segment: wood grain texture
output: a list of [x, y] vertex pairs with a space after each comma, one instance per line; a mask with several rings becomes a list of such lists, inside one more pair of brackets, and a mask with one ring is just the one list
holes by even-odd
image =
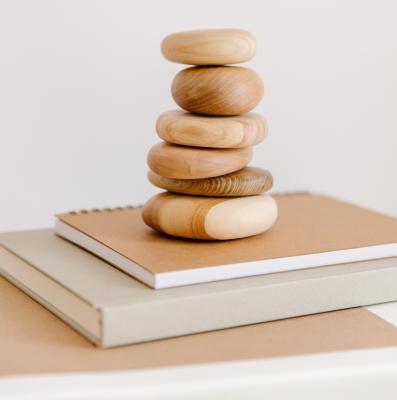
[[213, 116], [203, 116], [189, 113], [178, 110], [173, 110], [161, 114], [156, 123], [156, 130], [160, 138], [170, 143], [182, 145], [215, 148], [238, 148], [256, 145], [264, 140], [267, 134], [268, 130], [267, 122], [264, 117], [257, 113], [249, 113], [238, 116], [219, 117]]
[[246, 167], [238, 171], [217, 177], [201, 179], [176, 179], [166, 178], [156, 174], [152, 171], [149, 171], [148, 176], [149, 181], [154, 185], [158, 187], [172, 192], [191, 195], [220, 197], [243, 196], [257, 195], [270, 190], [273, 184], [273, 178], [270, 172], [259, 168], [251, 167]]
[[252, 70], [247, 68], [227, 66], [225, 67], [193, 67], [182, 70], [175, 77], [172, 83], [172, 94], [175, 101], [180, 107], [190, 112], [207, 115], [238, 115], [251, 111], [259, 103], [263, 96], [264, 90], [263, 82], [258, 74]]
[[250, 161], [252, 157], [252, 148], [248, 147], [237, 149], [212, 149], [181, 146], [169, 144], [162, 142], [153, 146], [149, 152], [147, 161], [151, 170], [162, 177], [181, 179], [197, 179], [213, 177], [222, 175], [239, 170], [247, 165]]
[[210, 29], [208, 30], [199, 30], [180, 32], [169, 35], [162, 41], [161, 50], [164, 57], [170, 61], [184, 64], [199, 65], [220, 65], [242, 63], [248, 61], [255, 56], [256, 48], [256, 41], [254, 36], [247, 31], [239, 29]]
[[252, 236], [264, 232], [272, 226], [277, 218], [277, 205], [273, 198], [267, 195], [252, 196], [236, 198], [217, 198], [179, 195], [166, 192], [155, 196], [144, 205], [142, 213], [143, 220], [147, 225], [160, 232], [175, 236], [194, 239], [219, 240], [226, 240]]

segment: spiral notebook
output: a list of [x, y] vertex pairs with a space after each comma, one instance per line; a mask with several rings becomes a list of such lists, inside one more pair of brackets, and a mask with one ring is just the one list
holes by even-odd
[[397, 219], [325, 196], [312, 194], [290, 194], [274, 196], [279, 208], [279, 218], [273, 227], [263, 234], [243, 239], [224, 241], [199, 241], [177, 238], [157, 233], [145, 225], [141, 217], [141, 209], [133, 207], [75, 212], [58, 215], [55, 229], [57, 234], [102, 258], [127, 273], [156, 289], [243, 277], [344, 263], [397, 256]]

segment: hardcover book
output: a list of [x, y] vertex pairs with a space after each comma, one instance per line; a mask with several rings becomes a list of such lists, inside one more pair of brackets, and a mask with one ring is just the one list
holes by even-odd
[[97, 345], [104, 347], [109, 347], [215, 330], [364, 305], [397, 300], [397, 258], [390, 258], [255, 276], [155, 291], [86, 251], [55, 235], [52, 229], [6, 233], [0, 234], [0, 273], [9, 280]]

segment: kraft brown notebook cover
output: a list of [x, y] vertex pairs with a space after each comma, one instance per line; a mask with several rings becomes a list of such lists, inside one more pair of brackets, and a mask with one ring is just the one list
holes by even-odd
[[397, 346], [397, 328], [364, 308], [358, 308], [284, 320], [152, 342], [105, 350], [97, 349], [89, 342], [48, 311], [5, 280], [0, 277], [0, 377], [21, 374], [54, 373], [86, 371], [103, 371], [129, 369], [162, 367], [191, 364], [274, 357], [392, 346]]
[[218, 242], [187, 240], [160, 234], [147, 227], [142, 221], [140, 209], [130, 208], [60, 214], [56, 226], [56, 232], [61, 236], [92, 252], [140, 280], [155, 288], [161, 288], [306, 268], [373, 259], [397, 256], [397, 219], [328, 197], [311, 194], [275, 195], [279, 210], [279, 217], [276, 223], [267, 233], [248, 238]]

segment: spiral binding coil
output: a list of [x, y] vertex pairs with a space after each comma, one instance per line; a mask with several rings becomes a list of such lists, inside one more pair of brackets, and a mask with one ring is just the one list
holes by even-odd
[[99, 208], [87, 209], [75, 210], [67, 212], [67, 214], [69, 214], [74, 215], [83, 213], [83, 214], [95, 212], [102, 212], [106, 211], [110, 212], [119, 211], [123, 211], [129, 209], [133, 209], [142, 208], [142, 205], [128, 205], [124, 206], [118, 206], [111, 208], [108, 207], [100, 209]]
[[[76, 211], [71, 211], [67, 212], [67, 214], [76, 215], [74, 214], [79, 214], [83, 213], [84, 214], [92, 212], [100, 212], [109, 211], [107, 212], [121, 211], [129, 209], [134, 209], [141, 208], [144, 206], [140, 204], [138, 205], [134, 205], [118, 206], [111, 208], [108, 207], [100, 209], [99, 208], [87, 209], [83, 209]], [[302, 195], [308, 194], [311, 192], [307, 191], [289, 191], [291, 192], [285, 191], [287, 192], [270, 192], [269, 195], [274, 196], [281, 196]]]

